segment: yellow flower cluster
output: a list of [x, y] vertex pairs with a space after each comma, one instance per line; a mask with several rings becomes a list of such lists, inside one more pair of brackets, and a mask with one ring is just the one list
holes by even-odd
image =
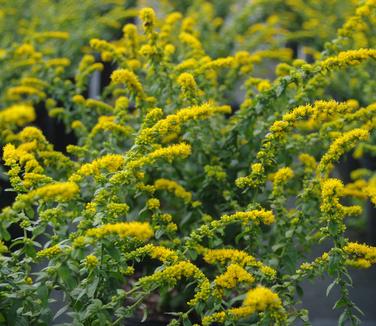
[[365, 29], [365, 22], [367, 18], [371, 15], [372, 11], [376, 9], [376, 4], [374, 0], [366, 0], [366, 1], [359, 3], [359, 5], [355, 12], [355, 14], [348, 19], [346, 21], [342, 27], [338, 32], [338, 35], [342, 37], [349, 37], [357, 32], [363, 32]]
[[346, 207], [339, 203], [339, 198], [344, 195], [344, 186], [341, 180], [335, 179], [328, 179], [324, 181], [323, 180], [322, 185], [321, 198], [322, 200], [320, 208], [324, 213], [333, 218], [337, 218], [341, 219], [344, 215], [357, 215], [361, 213], [361, 206], [352, 206]]
[[318, 64], [324, 71], [333, 69], [338, 68], [342, 68], [348, 66], [357, 65], [366, 60], [370, 58], [375, 59], [376, 57], [376, 49], [358, 49], [354, 50], [350, 50], [341, 52], [337, 55], [326, 59], [322, 61]]
[[5, 126], [9, 129], [9, 125], [22, 126], [35, 120], [36, 116], [34, 109], [32, 106], [24, 104], [17, 104], [19, 105], [14, 105], [4, 109], [0, 111], [0, 125]]
[[133, 259], [136, 257], [146, 254], [150, 256], [151, 258], [156, 259], [162, 262], [162, 263], [173, 262], [177, 260], [178, 260], [178, 256], [176, 252], [168, 248], [161, 246], [157, 246], [152, 244], [148, 244], [144, 246], [139, 248], [138, 248], [134, 251], [126, 255], [127, 259]]
[[[273, 213], [271, 212], [273, 211], [259, 210], [250, 210], [252, 211], [241, 212], [237, 212], [231, 215], [223, 215], [220, 220], [225, 223], [227, 223], [235, 221], [240, 221], [244, 223], [248, 223], [250, 220], [257, 224], [261, 222], [267, 225], [274, 223], [275, 218]], [[211, 223], [215, 223], [215, 221]]]
[[305, 262], [300, 265], [299, 269], [297, 269], [296, 274], [300, 276], [305, 274], [316, 270], [321, 266], [329, 262], [329, 253], [325, 252], [319, 257], [317, 258], [312, 262], [310, 263]]
[[153, 237], [154, 233], [152, 228], [149, 223], [143, 222], [138, 222], [132, 221], [134, 222], [123, 222], [112, 224], [107, 224], [94, 228], [92, 228], [86, 231], [86, 236], [96, 238], [102, 238], [112, 234], [117, 234], [121, 238], [132, 237], [140, 240], [145, 241]]
[[225, 272], [223, 274], [219, 275], [215, 278], [215, 283], [217, 287], [228, 289], [232, 289], [236, 287], [238, 283], [252, 284], [255, 280], [253, 276], [242, 267], [240, 265], [234, 264], [230, 264], [227, 268]]
[[175, 194], [175, 196], [182, 199], [186, 202], [190, 202], [192, 198], [192, 194], [184, 189], [181, 185], [176, 182], [175, 181], [161, 178], [162, 179], [157, 179], [154, 183], [155, 189], [160, 190], [166, 190]]
[[274, 279], [276, 275], [276, 271], [272, 268], [263, 264], [262, 262], [258, 261], [252, 256], [243, 251], [235, 249], [205, 249], [203, 258], [207, 263], [211, 264], [215, 264], [217, 263], [223, 266], [230, 264], [235, 264], [239, 265], [243, 267], [246, 266], [255, 267], [259, 269], [262, 273], [272, 279]]
[[113, 72], [111, 76], [112, 82], [115, 84], [124, 84], [139, 97], [143, 98], [144, 94], [144, 93], [142, 85], [138, 79], [138, 78], [132, 71], [125, 69], [118, 69]]
[[153, 210], [158, 209], [160, 206], [160, 201], [156, 198], [152, 198], [147, 201], [146, 205], [148, 209]]
[[191, 241], [198, 243], [205, 237], [213, 237], [217, 231], [221, 230], [230, 224], [240, 222], [244, 225], [248, 224], [251, 220], [256, 226], [261, 222], [267, 225], [272, 224], [275, 219], [274, 215], [272, 211], [268, 211], [261, 209], [263, 210], [254, 210], [243, 212], [237, 212], [231, 215], [224, 215], [218, 220], [211, 221], [208, 225], [204, 225], [199, 228], [191, 233]]
[[129, 206], [125, 203], [118, 203], [112, 202], [108, 204], [107, 204], [106, 208], [107, 208], [109, 214], [116, 218], [122, 217], [122, 216], [126, 215], [129, 210]]
[[37, 252], [37, 257], [39, 258], [43, 257], [47, 257], [49, 259], [53, 258], [63, 252], [62, 248], [60, 246], [56, 245], [53, 246], [42, 250], [41, 250]]
[[306, 169], [304, 169], [306, 173], [309, 172], [311, 173], [314, 172], [317, 166], [317, 163], [314, 157], [306, 153], [302, 153], [300, 154], [299, 155], [299, 160], [304, 164], [305, 168]]
[[260, 286], [248, 292], [244, 301], [243, 304], [247, 306], [254, 306], [255, 310], [259, 311], [263, 311], [267, 309], [274, 308], [280, 308], [282, 305], [281, 299], [278, 296], [278, 295], [269, 289], [261, 286]]
[[40, 99], [44, 99], [47, 95], [42, 91], [41, 91], [37, 88], [29, 86], [15, 86], [7, 89], [6, 96], [9, 100], [12, 100], [17, 101], [21, 100], [23, 96], [34, 96]]
[[98, 258], [94, 255], [88, 255], [84, 260], [84, 264], [87, 268], [91, 269], [96, 267], [97, 266], [99, 262], [98, 263]]
[[80, 190], [76, 184], [72, 182], [58, 182], [49, 184], [33, 190], [26, 194], [20, 196], [20, 200], [33, 201], [41, 200], [44, 201], [48, 201], [65, 202], [71, 200], [76, 197]]
[[130, 169], [135, 169], [140, 168], [148, 164], [152, 164], [159, 159], [166, 159], [167, 161], [171, 161], [177, 157], [185, 158], [191, 154], [191, 146], [185, 143], [180, 143], [157, 149], [143, 157], [127, 163], [126, 167]]
[[101, 170], [106, 170], [111, 173], [118, 171], [123, 165], [125, 161], [123, 156], [118, 154], [108, 154], [106, 155], [94, 160], [93, 162], [83, 164], [76, 173], [72, 174], [72, 176], [68, 179], [73, 182], [77, 182], [81, 181], [83, 177], [92, 176], [96, 177], [100, 175]]
[[156, 22], [156, 16], [154, 10], [151, 8], [142, 8], [139, 15], [143, 23], [143, 27], [146, 33], [148, 33], [152, 31]]
[[376, 264], [376, 247], [371, 246], [354, 242], [350, 242], [345, 246], [343, 248], [344, 252], [345, 252], [351, 257], [345, 262], [349, 265], [359, 268], [368, 268], [375, 264]]
[[330, 172], [330, 168], [334, 162], [338, 161], [341, 156], [353, 148], [361, 141], [367, 140], [369, 136], [369, 132], [367, 130], [358, 128], [344, 133], [333, 142], [330, 146], [328, 150], [322, 158], [318, 166], [318, 171], [326, 175]]
[[164, 119], [158, 121], [153, 127], [149, 128], [143, 129], [140, 134], [137, 138], [136, 142], [146, 144], [151, 143], [160, 138], [169, 134], [174, 133], [179, 134], [181, 130], [181, 125], [186, 122], [193, 120], [207, 119], [213, 115], [219, 113], [224, 113], [226, 114], [231, 113], [231, 107], [227, 106], [217, 106], [209, 102], [199, 106], [194, 106], [182, 109], [178, 111], [174, 114], [169, 115]]
[[281, 188], [281, 187], [291, 179], [293, 178], [294, 174], [293, 170], [291, 168], [287, 167], [284, 167], [280, 169], [273, 175], [272, 181], [273, 179], [274, 187], [273, 191], [276, 195]]
[[233, 320], [238, 320], [250, 316], [256, 312], [260, 312], [268, 310], [278, 310], [282, 308], [282, 302], [278, 295], [271, 290], [262, 286], [258, 286], [248, 292], [241, 308], [233, 308], [228, 310], [204, 317], [202, 321], [203, 326], [207, 326], [213, 323], [225, 323], [226, 319]]
[[264, 178], [263, 174], [266, 167], [271, 165], [274, 161], [274, 157], [278, 149], [279, 142], [283, 142], [286, 140], [287, 132], [296, 126], [297, 122], [311, 115], [313, 120], [316, 120], [328, 116], [332, 116], [338, 114], [352, 112], [355, 108], [347, 102], [339, 103], [333, 100], [328, 101], [317, 101], [312, 105], [305, 105], [299, 106], [287, 113], [283, 115], [282, 120], [275, 121], [270, 128], [270, 132], [266, 137], [261, 150], [257, 153], [257, 157], [262, 163], [254, 163], [251, 167], [251, 174], [245, 177], [241, 177], [236, 180], [236, 185], [241, 188], [248, 186], [256, 187], [264, 182]]
[[210, 283], [206, 277], [200, 269], [189, 261], [182, 261], [167, 267], [162, 270], [158, 271], [153, 274], [149, 276], [142, 277], [139, 281], [140, 285], [145, 288], [152, 289], [156, 287], [156, 285], [161, 286], [166, 285], [171, 287], [175, 286], [182, 278], [191, 278], [198, 282], [199, 291], [196, 293], [194, 298], [187, 303], [190, 305], [194, 305], [200, 300], [205, 300], [210, 293], [210, 288], [208, 288], [208, 283], [210, 286]]

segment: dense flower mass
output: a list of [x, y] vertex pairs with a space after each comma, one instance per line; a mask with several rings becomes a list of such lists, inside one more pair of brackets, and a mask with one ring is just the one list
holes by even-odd
[[143, 241], [147, 240], [152, 237], [154, 232], [148, 223], [132, 222], [123, 222], [125, 223], [106, 224], [96, 228], [92, 228], [86, 231], [86, 236], [90, 237], [101, 238], [105, 237], [106, 235], [117, 234], [121, 238], [129, 237], [133, 237]]
[[[326, 294], [334, 287], [338, 302], [333, 307], [342, 311], [339, 323], [357, 325], [360, 310], [352, 300], [352, 268], [370, 268], [376, 264], [376, 247], [361, 243], [363, 235], [376, 236], [367, 223], [372, 206], [376, 205], [376, 173], [373, 162], [376, 155], [376, 97], [375, 93], [376, 35], [376, 0], [237, 1], [37, 0], [0, 1], [0, 141], [1, 145], [0, 272], [0, 325], [50, 325], [62, 319], [71, 325], [121, 325], [132, 320], [157, 320], [166, 325], [284, 325], [309, 324], [314, 317], [301, 303], [306, 280], [314, 281], [324, 276], [332, 279]], [[319, 243], [332, 246], [322, 253], [316, 254]], [[63, 299], [55, 304], [57, 290]]]

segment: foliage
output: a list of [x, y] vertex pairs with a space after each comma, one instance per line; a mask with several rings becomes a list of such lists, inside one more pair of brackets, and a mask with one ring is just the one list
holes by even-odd
[[[334, 279], [327, 292], [337, 285], [341, 295], [334, 307], [343, 311], [338, 324], [359, 323], [359, 308], [351, 301], [349, 268], [367, 268], [376, 263], [376, 248], [351, 241], [345, 234], [348, 216], [361, 214], [364, 201], [369, 199], [376, 206], [376, 173], [366, 169], [352, 171], [353, 182], [345, 184], [335, 177], [336, 164], [347, 152], [358, 158], [376, 155], [375, 50], [376, 1], [366, 0], [355, 6], [353, 1], [191, 1], [160, 1], [156, 11], [142, 5], [124, 10], [123, 1], [81, 1], [89, 16], [76, 16], [61, 2], [40, 1], [30, 2], [34, 10], [47, 9], [55, 13], [54, 19], [27, 17], [33, 28], [25, 29], [25, 13], [10, 2], [2, 11], [2, 26], [19, 26], [20, 30], [13, 38], [8, 30], [1, 44], [0, 117], [3, 160], [16, 200], [0, 213], [0, 321], [7, 324], [49, 325], [53, 318], [50, 305], [53, 291], [64, 293], [64, 306], [54, 317], [66, 313], [78, 325], [118, 325], [129, 317], [168, 314], [171, 318], [169, 325], [213, 324], [236, 325], [287, 325], [299, 319], [309, 325], [308, 311], [301, 307], [301, 282], [327, 274]], [[64, 153], [56, 151], [40, 130], [30, 124], [36, 119], [35, 106], [45, 108], [50, 116], [63, 122], [67, 131], [74, 131], [78, 143], [69, 145]], [[93, 73], [105, 67], [112, 71], [96, 98], [88, 98], [88, 84]], [[330, 241], [332, 248], [313, 261], [302, 263], [315, 245], [323, 240]], [[126, 23], [118, 36], [98, 27], [100, 22], [117, 29], [122, 20], [138, 16], [134, 23]], [[15, 227], [22, 228], [22, 237], [11, 238], [10, 230]], [[296, 58], [291, 48], [298, 45], [305, 58]], [[68, 46], [60, 45], [61, 39], [66, 39]], [[78, 23], [70, 26], [67, 17]], [[109, 16], [99, 16], [103, 9]]]

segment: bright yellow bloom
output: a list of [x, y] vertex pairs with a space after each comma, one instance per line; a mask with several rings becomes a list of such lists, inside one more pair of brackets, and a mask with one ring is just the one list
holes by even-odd
[[208, 326], [215, 322], [220, 323], [224, 323], [229, 315], [231, 318], [236, 320], [250, 316], [256, 312], [260, 312], [268, 310], [278, 310], [282, 308], [282, 304], [281, 300], [278, 295], [271, 290], [265, 287], [259, 286], [254, 289], [250, 290], [247, 294], [242, 307], [238, 308], [234, 308], [208, 316], [204, 317], [202, 321], [203, 326]]
[[330, 146], [328, 150], [322, 158], [318, 166], [318, 171], [326, 175], [329, 173], [332, 163], [338, 161], [341, 156], [353, 148], [361, 141], [367, 140], [369, 136], [369, 132], [367, 130], [358, 128], [360, 129], [354, 129], [350, 131], [344, 133], [333, 142]]
[[322, 182], [322, 187], [321, 198], [322, 200], [320, 208], [322, 212], [326, 214], [331, 216], [331, 218], [341, 218], [346, 215], [357, 215], [361, 213], [361, 206], [350, 206], [348, 207], [341, 205], [338, 199], [344, 195], [344, 186], [341, 180], [335, 179], [328, 179]]
[[342, 68], [347, 66], [358, 65], [363, 61], [371, 58], [376, 59], [376, 49], [357, 49], [355, 50], [350, 50], [341, 52], [337, 55], [326, 59], [318, 64], [323, 70], [331, 70], [337, 68]]
[[189, 98], [194, 97], [199, 94], [198, 93], [198, 87], [194, 78], [192, 74], [184, 72], [178, 76], [177, 81], [182, 91], [183, 95], [184, 96], [189, 99]]
[[19, 100], [25, 95], [31, 96], [35, 96], [41, 99], [45, 98], [46, 94], [38, 89], [34, 87], [28, 86], [15, 86], [7, 89], [6, 94], [7, 98], [14, 100]]
[[46, 257], [50, 259], [58, 255], [63, 252], [62, 248], [60, 246], [56, 245], [53, 246], [42, 250], [41, 249], [38, 253], [37, 251], [37, 257]]
[[144, 222], [122, 222], [120, 223], [111, 224], [107, 224], [94, 228], [92, 228], [86, 231], [86, 236], [91, 237], [98, 238], [102, 238], [112, 234], [117, 234], [121, 238], [132, 237], [140, 240], [145, 241], [149, 239], [154, 236], [154, 231], [148, 223]]
[[128, 168], [133, 169], [139, 168], [145, 165], [154, 163], [158, 159], [165, 159], [169, 161], [173, 160], [174, 158], [179, 157], [185, 158], [191, 154], [191, 146], [185, 143], [181, 143], [157, 149], [143, 157], [133, 161], [129, 162], [127, 165]]
[[159, 121], [152, 127], [150, 128], [143, 129], [140, 134], [137, 138], [136, 142], [141, 143], [152, 143], [157, 139], [169, 134], [174, 133], [179, 134], [181, 130], [181, 125], [186, 122], [193, 120], [207, 119], [213, 115], [219, 113], [231, 113], [231, 108], [228, 106], [217, 106], [210, 103], [206, 103], [199, 106], [194, 106], [182, 109], [177, 112], [177, 113], [169, 115], [166, 118]]
[[272, 268], [263, 264], [262, 262], [258, 261], [252, 256], [243, 251], [235, 249], [205, 249], [203, 258], [207, 263], [211, 264], [215, 264], [217, 263], [223, 266], [230, 264], [236, 264], [243, 267], [248, 266], [257, 268], [264, 274], [273, 279], [276, 275], [276, 271]]
[[84, 264], [87, 268], [91, 269], [96, 267], [97, 266], [99, 262], [97, 257], [93, 255], [88, 255], [84, 260]]
[[305, 168], [306, 169], [304, 169], [306, 173], [308, 172], [312, 172], [316, 169], [317, 165], [317, 163], [314, 157], [306, 153], [301, 153], [299, 156], [299, 160], [304, 164]]
[[139, 15], [143, 23], [143, 27], [146, 33], [148, 33], [153, 30], [154, 26], [156, 22], [156, 16], [154, 10], [151, 8], [142, 8]]
[[134, 251], [126, 255], [127, 259], [133, 259], [141, 255], [148, 254], [151, 258], [156, 259], [164, 263], [176, 261], [178, 258], [178, 256], [176, 252], [168, 248], [161, 246], [157, 246], [150, 244], [148, 244], [143, 247], [138, 248]]
[[187, 303], [193, 306], [200, 300], [205, 300], [210, 294], [210, 284], [208, 280], [201, 270], [195, 265], [188, 261], [182, 261], [170, 266], [169, 266], [162, 270], [158, 271], [153, 274], [149, 276], [142, 277], [139, 281], [140, 285], [146, 288], [154, 288], [156, 284], [161, 285], [167, 285], [171, 287], [175, 286], [182, 278], [190, 278], [196, 280], [198, 284], [199, 291], [195, 293], [195, 297]]
[[350, 242], [342, 249], [351, 257], [345, 262], [353, 267], [362, 268], [368, 268], [375, 264], [376, 264], [376, 247], [370, 246], [364, 244], [360, 244], [355, 242]]
[[108, 154], [96, 159], [92, 162], [83, 164], [76, 173], [73, 174], [69, 179], [70, 181], [77, 182], [81, 181], [83, 177], [92, 176], [96, 177], [99, 176], [102, 170], [106, 170], [111, 173], [119, 170], [124, 163], [124, 156], [117, 154]]
[[215, 278], [215, 284], [219, 287], [229, 289], [235, 288], [236, 287], [238, 283], [242, 283], [251, 284], [255, 281], [254, 277], [242, 267], [240, 265], [234, 264], [230, 264], [224, 273], [220, 275]]
[[149, 207], [147, 208], [151, 210], [158, 209], [160, 206], [160, 201], [156, 198], [152, 198], [147, 201], [146, 206]]
[[144, 97], [144, 93], [142, 85], [138, 79], [138, 78], [132, 71], [125, 69], [118, 69], [113, 72], [111, 76], [111, 79], [114, 84], [124, 84], [137, 95], [140, 97]]
[[190, 202], [192, 198], [192, 194], [184, 189], [184, 187], [183, 187], [176, 182], [171, 180], [165, 179], [159, 179], [154, 182], [155, 189], [160, 190], [166, 190], [175, 194], [176, 197], [181, 198], [186, 202]]
[[270, 289], [260, 286], [250, 291], [249, 291], [246, 296], [245, 301], [244, 299], [243, 305], [250, 306], [254, 306], [256, 310], [260, 311], [264, 311], [268, 308], [277, 308], [281, 307], [282, 302], [281, 301], [277, 294], [270, 290]]
[[115, 122], [115, 116], [100, 116], [98, 120], [98, 122], [93, 128], [90, 133], [89, 138], [93, 138], [101, 131], [107, 131], [114, 132], [118, 133], [123, 136], [127, 136], [131, 134], [134, 130], [129, 126], [127, 126], [121, 125]]
[[280, 186], [284, 184], [294, 176], [294, 173], [291, 168], [287, 167], [285, 167], [280, 169], [274, 174], [273, 179], [274, 185], [275, 187]]
[[20, 199], [31, 201], [41, 200], [46, 201], [66, 202], [74, 198], [79, 193], [80, 189], [75, 183], [71, 182], [57, 182], [50, 184], [46, 185], [31, 191], [28, 193], [20, 196]]
[[35, 112], [33, 107], [28, 105], [18, 104], [19, 105], [14, 105], [0, 111], [0, 125], [2, 125], [8, 127], [11, 125], [22, 126], [35, 120], [36, 116]]

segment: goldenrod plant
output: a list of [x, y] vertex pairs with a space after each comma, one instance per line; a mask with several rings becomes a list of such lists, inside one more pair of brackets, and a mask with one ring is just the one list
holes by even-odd
[[[74, 325], [122, 325], [130, 318], [152, 319], [158, 316], [168, 325], [292, 325], [299, 321], [309, 326], [311, 316], [301, 303], [301, 282], [328, 275], [333, 280], [326, 293], [336, 286], [340, 291], [335, 308], [341, 310], [339, 325], [360, 323], [360, 310], [351, 299], [351, 268], [369, 268], [376, 263], [376, 247], [357, 242], [344, 233], [353, 219], [359, 219], [367, 200], [376, 206], [376, 173], [368, 168], [353, 170], [351, 183], [338, 179], [337, 165], [346, 154], [358, 159], [375, 156], [376, 150], [375, 45], [376, 1], [200, 1], [80, 1], [84, 7], [73, 1], [17, 1], [19, 8], [10, 2], [0, 12], [1, 25], [11, 21], [21, 30], [12, 37], [8, 33], [1, 42], [0, 113], [2, 156], [15, 201], [0, 212], [0, 325], [51, 325], [62, 314]], [[36, 105], [42, 106], [52, 118], [63, 122], [67, 131], [73, 131], [78, 141], [60, 152], [33, 123], [37, 116]], [[111, 73], [103, 74], [101, 92], [94, 97], [88, 97], [89, 83], [94, 73], [105, 68]], [[317, 244], [325, 241], [331, 248], [310, 262], [306, 258]], [[60, 311], [53, 312], [52, 304], [56, 292], [63, 294]], [[50, 9], [54, 16], [38, 17], [33, 10]], [[76, 18], [65, 2], [77, 7]], [[12, 237], [14, 228], [21, 229], [21, 237]], [[77, 15], [86, 7], [88, 17]], [[105, 25], [118, 32], [109, 33]], [[69, 26], [70, 18], [78, 24]], [[28, 5], [34, 9], [27, 14]]]

